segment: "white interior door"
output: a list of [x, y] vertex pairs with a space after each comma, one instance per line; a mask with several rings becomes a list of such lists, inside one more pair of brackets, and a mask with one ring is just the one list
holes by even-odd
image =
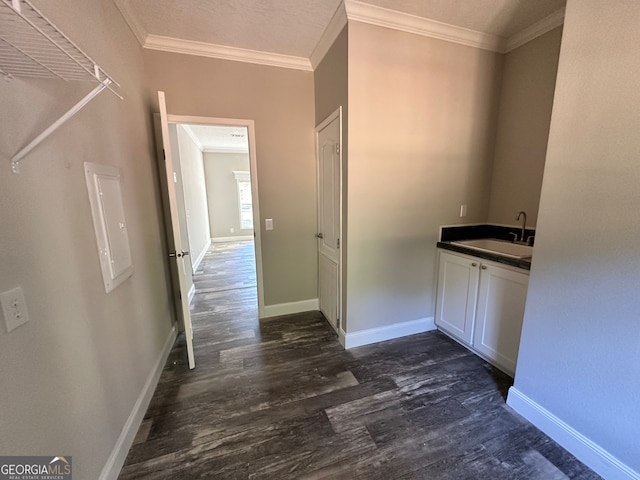
[[191, 267], [190, 260], [185, 257], [189, 255], [187, 239], [182, 238], [181, 229], [178, 213], [178, 207], [175, 182], [176, 176], [169, 137], [169, 129], [164, 92], [159, 91], [158, 95], [160, 111], [162, 141], [165, 159], [166, 181], [170, 212], [171, 228], [175, 250], [169, 254], [176, 262], [180, 293], [179, 304], [184, 324], [189, 366], [190, 370], [195, 367], [195, 362], [193, 346], [193, 331], [190, 313], [186, 273]]
[[341, 290], [340, 257], [341, 217], [341, 110], [339, 109], [316, 128], [317, 142], [318, 182], [318, 237], [319, 299], [319, 308], [329, 322], [335, 329], [339, 328]]

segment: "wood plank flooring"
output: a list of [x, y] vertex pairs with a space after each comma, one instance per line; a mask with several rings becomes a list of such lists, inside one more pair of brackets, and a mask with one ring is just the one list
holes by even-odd
[[504, 397], [512, 380], [439, 332], [430, 332], [344, 352], [323, 316], [316, 311], [258, 321], [252, 242], [213, 245], [197, 274], [193, 312], [196, 371], [188, 371], [183, 337], [178, 338], [119, 479], [541, 479], [595, 479], [599, 477], [504, 404]]

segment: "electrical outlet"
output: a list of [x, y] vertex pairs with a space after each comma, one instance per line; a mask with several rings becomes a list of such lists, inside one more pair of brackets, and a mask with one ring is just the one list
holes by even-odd
[[230, 229], [230, 233], [235, 233], [235, 229], [233, 227], [231, 228]]
[[466, 204], [462, 204], [460, 207], [460, 217], [466, 217], [467, 215], [467, 206]]
[[0, 300], [7, 329], [7, 332], [10, 332], [24, 323], [28, 322], [28, 316], [23, 292], [20, 286], [0, 294]]

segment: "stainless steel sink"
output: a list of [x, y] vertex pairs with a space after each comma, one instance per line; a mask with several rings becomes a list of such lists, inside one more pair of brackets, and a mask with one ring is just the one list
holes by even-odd
[[498, 254], [513, 258], [524, 259], [531, 258], [533, 253], [533, 247], [525, 245], [515, 244], [510, 242], [492, 239], [478, 239], [476, 240], [454, 241], [452, 244], [466, 247], [481, 251]]

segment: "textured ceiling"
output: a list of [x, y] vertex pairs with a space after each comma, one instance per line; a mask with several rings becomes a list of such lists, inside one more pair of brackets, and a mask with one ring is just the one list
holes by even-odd
[[150, 34], [246, 49], [308, 58], [312, 52], [342, 0], [161, 0], [145, 1], [125, 0], [131, 11], [146, 31]]
[[[309, 58], [342, 0], [119, 0], [115, 0], [133, 23], [138, 25], [146, 34], [291, 56]], [[508, 38], [565, 6], [566, 0], [355, 0], [360, 2], [425, 18], [481, 32]], [[345, 0], [348, 8], [350, 0]]]

